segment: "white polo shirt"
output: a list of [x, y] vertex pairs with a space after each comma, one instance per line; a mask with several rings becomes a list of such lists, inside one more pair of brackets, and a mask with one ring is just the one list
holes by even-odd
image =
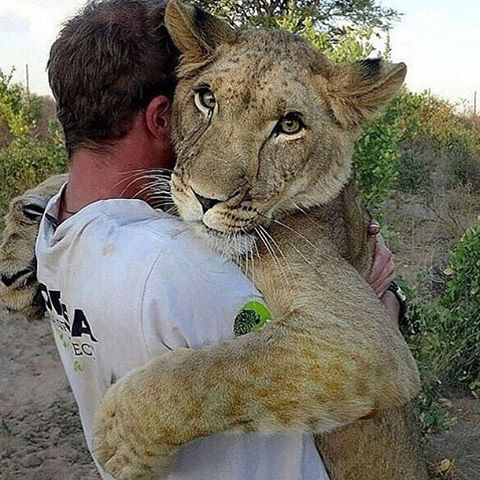
[[[92, 424], [95, 409], [111, 384], [129, 371], [144, 364], [153, 357], [180, 347], [193, 347], [221, 342], [244, 330], [245, 325], [238, 325], [243, 307], [263, 304], [258, 291], [236, 266], [219, 258], [192, 236], [181, 221], [162, 212], [154, 210], [142, 200], [114, 199], [93, 203], [58, 226], [56, 220], [60, 194], [51, 199], [41, 224], [36, 247], [38, 274], [49, 313], [57, 346], [67, 375], [78, 405], [88, 447], [92, 447]], [[175, 457], [169, 480], [323, 480], [328, 478], [311, 436], [293, 433], [269, 436], [258, 434], [220, 434], [204, 438], [185, 446]], [[112, 480], [111, 476], [101, 472], [103, 479]]]

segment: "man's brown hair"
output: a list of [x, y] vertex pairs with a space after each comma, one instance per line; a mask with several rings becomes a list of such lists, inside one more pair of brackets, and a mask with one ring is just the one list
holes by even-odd
[[171, 41], [164, 25], [164, 14], [165, 0], [93, 0], [88, 3], [81, 12], [66, 23], [52, 47], [48, 64], [49, 81], [57, 103], [57, 113], [64, 130], [67, 149], [70, 155], [77, 147], [101, 147], [121, 138], [127, 134], [132, 125], [135, 115], [157, 95], [173, 96], [175, 81], [174, 72], [178, 56], [178, 52]]

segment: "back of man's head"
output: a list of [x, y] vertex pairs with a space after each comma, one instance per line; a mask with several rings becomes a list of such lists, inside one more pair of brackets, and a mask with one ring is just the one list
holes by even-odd
[[165, 0], [93, 0], [88, 3], [80, 13], [66, 23], [52, 47], [48, 64], [49, 81], [57, 103], [57, 113], [64, 130], [67, 148], [70, 153], [80, 147], [102, 147], [122, 138], [128, 133], [138, 112], [149, 104], [151, 99], [160, 94], [172, 98], [175, 84], [174, 74], [178, 53], [170, 39], [164, 25], [164, 12]]

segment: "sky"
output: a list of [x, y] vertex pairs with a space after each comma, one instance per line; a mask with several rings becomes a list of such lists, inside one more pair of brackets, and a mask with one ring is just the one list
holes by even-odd
[[[480, 105], [480, 61], [478, 57], [480, 49], [480, 0], [380, 0], [383, 6], [392, 7], [404, 14], [400, 22], [396, 24], [391, 33], [392, 61], [404, 61], [410, 67], [406, 83], [414, 92], [429, 89], [434, 93], [457, 103], [463, 100], [472, 105], [474, 91], [478, 89]], [[30, 80], [30, 89], [39, 94], [50, 94], [45, 70], [49, 49], [65, 19], [73, 15], [83, 4], [85, 0], [0, 0], [0, 69], [7, 73], [15, 66], [14, 79], [25, 84], [25, 65], [29, 64]]]

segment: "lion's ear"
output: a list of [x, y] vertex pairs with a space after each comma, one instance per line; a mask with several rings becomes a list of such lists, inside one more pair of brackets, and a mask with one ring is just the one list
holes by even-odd
[[191, 63], [200, 63], [211, 57], [216, 47], [221, 44], [234, 40], [234, 31], [227, 23], [216, 17], [195, 6], [185, 4], [177, 0], [170, 0], [167, 5], [165, 13], [165, 21], [166, 27], [175, 45], [183, 55], [186, 62]]
[[381, 107], [388, 103], [401, 87], [406, 76], [407, 68], [404, 63], [393, 64], [377, 59], [368, 59], [349, 65], [344, 65], [333, 68], [327, 82], [327, 100], [334, 116], [341, 125], [347, 128], [359, 127], [367, 120], [375, 115]]

